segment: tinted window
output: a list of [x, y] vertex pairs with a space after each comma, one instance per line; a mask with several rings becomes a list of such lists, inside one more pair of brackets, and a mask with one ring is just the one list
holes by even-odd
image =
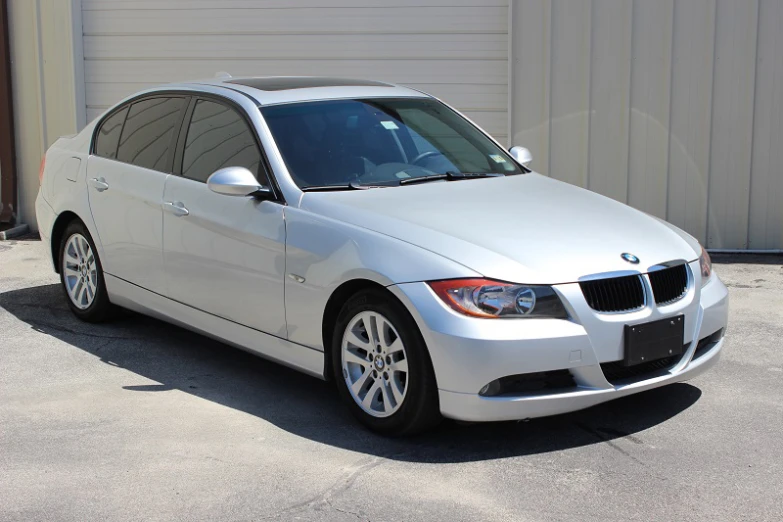
[[187, 134], [183, 158], [182, 175], [190, 179], [205, 182], [210, 175], [220, 168], [235, 166], [248, 168], [262, 183], [266, 183], [265, 175], [259, 173], [261, 162], [261, 155], [253, 133], [246, 121], [234, 109], [222, 104], [206, 100], [199, 100], [195, 106]]
[[95, 154], [106, 158], [115, 159], [117, 155], [117, 151], [120, 135], [128, 110], [127, 106], [104, 121], [96, 137]]
[[159, 170], [166, 170], [176, 126], [179, 122], [179, 114], [185, 103], [184, 98], [153, 98], [134, 103], [130, 109], [122, 133], [117, 156], [118, 160], [145, 168]]
[[[483, 140], [475, 141], [466, 140], [461, 133], [462, 129], [447, 119], [442, 118], [440, 114], [423, 110], [416, 108], [401, 108], [398, 112], [400, 118], [407, 125], [409, 134], [415, 146], [415, 151], [417, 155], [430, 153], [433, 165], [443, 164], [444, 169], [456, 166], [461, 169], [483, 172], [514, 172], [515, 167], [510, 161], [499, 165], [485, 149]], [[440, 151], [448, 151], [449, 155], [443, 156], [453, 160], [451, 166], [439, 158]]]
[[461, 116], [436, 100], [425, 98], [402, 99], [367, 99], [305, 102], [262, 107], [262, 112], [291, 174], [299, 186], [345, 185], [354, 182], [370, 185], [398, 185], [402, 180], [450, 172], [459, 173], [489, 173], [511, 175], [524, 172], [506, 152]]

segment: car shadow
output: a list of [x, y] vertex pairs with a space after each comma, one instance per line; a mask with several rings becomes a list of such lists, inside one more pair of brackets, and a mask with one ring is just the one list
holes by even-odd
[[59, 285], [51, 284], [0, 293], [0, 306], [37, 331], [50, 335], [99, 358], [103, 363], [123, 368], [157, 383], [131, 386], [118, 381], [117, 386], [134, 393], [157, 393], [176, 389], [261, 418], [292, 434], [336, 447], [397, 460], [436, 463], [468, 462], [550, 452], [589, 445], [625, 437], [636, 443], [643, 443], [635, 434], [662, 423], [690, 407], [700, 398], [701, 390], [688, 384], [676, 384], [623, 398], [579, 412], [523, 422], [468, 424], [446, 422], [432, 432], [415, 437], [392, 439], [379, 436], [361, 428], [342, 405], [332, 385], [159, 320], [128, 312], [113, 322], [95, 325], [81, 322], [70, 313]]

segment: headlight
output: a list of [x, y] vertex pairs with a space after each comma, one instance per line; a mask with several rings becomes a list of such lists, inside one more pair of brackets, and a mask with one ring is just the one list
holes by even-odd
[[712, 274], [712, 266], [711, 259], [707, 251], [702, 246], [701, 254], [699, 258], [699, 262], [701, 271], [701, 283], [703, 287], [709, 280]]
[[515, 318], [530, 317], [567, 318], [567, 313], [560, 299], [550, 286], [541, 286], [520, 285], [484, 279], [461, 279], [457, 280], [434, 281], [428, 283], [438, 297], [456, 311], [470, 316], [486, 318]]

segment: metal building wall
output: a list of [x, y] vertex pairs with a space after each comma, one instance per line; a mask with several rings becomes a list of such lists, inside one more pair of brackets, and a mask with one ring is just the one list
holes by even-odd
[[13, 93], [18, 199], [18, 222], [29, 225], [33, 230], [37, 230], [34, 202], [39, 188], [38, 173], [43, 152], [60, 136], [74, 133], [84, 126], [84, 77], [81, 51], [82, 39], [80, 0], [8, 0], [8, 8], [12, 65], [11, 78]]
[[[332, 0], [328, 5], [341, 8], [343, 26], [328, 29], [327, 4], [310, 0], [10, 0], [21, 219], [35, 228], [33, 205], [41, 153], [59, 135], [77, 131], [85, 121], [122, 96], [149, 83], [192, 77], [228, 68], [247, 74], [293, 74], [304, 68], [310, 74], [337, 74], [408, 82], [430, 90], [463, 109], [499, 139], [531, 148], [536, 170], [611, 196], [682, 226], [712, 248], [782, 249], [783, 239], [783, 0], [512, 0], [507, 8], [504, 0], [370, 0]], [[305, 7], [306, 19], [263, 16], [266, 26], [240, 30], [235, 24], [245, 8], [272, 13], [275, 7]], [[204, 11], [222, 11], [220, 20], [201, 20]]]
[[630, 204], [683, 228], [714, 249], [782, 249], [783, 241], [783, 0], [513, 0], [510, 10], [510, 141], [532, 149], [535, 170]]
[[403, 83], [447, 99], [498, 138], [507, 141], [508, 61], [508, 0], [81, 0], [84, 36], [84, 54], [87, 114], [88, 121], [127, 95], [151, 85], [213, 76], [217, 71], [226, 71], [235, 76], [312, 75], [359, 77]]

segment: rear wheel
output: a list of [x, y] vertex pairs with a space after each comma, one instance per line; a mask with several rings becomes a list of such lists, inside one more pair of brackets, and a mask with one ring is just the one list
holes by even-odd
[[61, 284], [70, 307], [73, 313], [82, 320], [90, 322], [99, 322], [105, 320], [110, 314], [112, 308], [106, 289], [101, 265], [94, 242], [86, 228], [80, 221], [73, 221], [67, 226], [62, 238], [59, 251]]
[[413, 434], [434, 426], [441, 420], [434, 374], [426, 346], [416, 325], [405, 308], [391, 296], [380, 290], [366, 290], [356, 294], [346, 302], [338, 318], [332, 342], [332, 363], [339, 391], [352, 413], [365, 425], [374, 431], [389, 435]]

